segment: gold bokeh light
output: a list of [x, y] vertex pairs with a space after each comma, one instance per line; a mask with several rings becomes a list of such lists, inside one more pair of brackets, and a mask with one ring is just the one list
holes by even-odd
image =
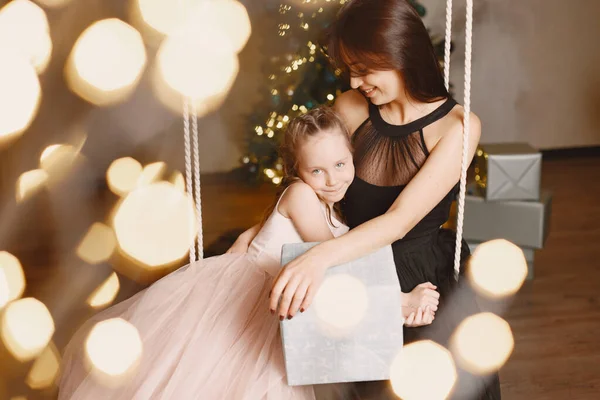
[[69, 4], [72, 0], [36, 0], [38, 3], [46, 7], [51, 8], [60, 8], [65, 6]]
[[32, 65], [22, 58], [10, 51], [0, 48], [0, 93], [0, 108], [2, 111], [2, 118], [0, 118], [0, 148], [6, 145], [19, 136], [28, 128], [36, 114], [38, 109], [41, 97], [41, 89], [38, 77]]
[[31, 389], [40, 390], [51, 387], [56, 381], [59, 375], [60, 369], [60, 355], [56, 347], [53, 342], [50, 342], [33, 364], [26, 378], [25, 382]]
[[245, 6], [237, 0], [220, 0], [216, 1], [204, 1], [190, 13], [190, 17], [185, 22], [190, 25], [182, 29], [187, 29], [192, 34], [200, 26], [204, 27], [211, 26], [215, 31], [225, 36], [229, 41], [234, 52], [238, 53], [246, 46], [251, 34], [251, 23]]
[[166, 169], [166, 164], [163, 162], [155, 162], [144, 166], [137, 183], [138, 187], [141, 186], [150, 184], [155, 182], [159, 180], [162, 176]]
[[474, 288], [479, 292], [491, 298], [499, 298], [509, 296], [517, 292], [522, 285], [527, 275], [527, 263], [522, 250], [519, 247], [508, 241], [503, 239], [497, 239], [480, 244], [473, 253], [469, 262], [468, 276]]
[[142, 343], [138, 331], [131, 323], [119, 318], [113, 318], [97, 323], [91, 330], [85, 344], [85, 349], [88, 359], [91, 363], [94, 372], [100, 372], [99, 376], [112, 378], [125, 374], [135, 368], [142, 352]]
[[123, 157], [112, 162], [107, 171], [106, 177], [108, 186], [112, 192], [119, 196], [124, 196], [137, 187], [138, 182], [143, 169], [141, 164], [136, 160], [130, 157]]
[[30, 63], [38, 73], [42, 73], [46, 68], [50, 60], [52, 49], [52, 43], [49, 31], [48, 21], [44, 10], [29, 0], [15, 0], [10, 2], [0, 10], [0, 48], [6, 49], [10, 49]]
[[36, 299], [29, 297], [14, 301], [6, 306], [2, 319], [1, 334], [2, 339], [6, 347], [13, 356], [18, 360], [23, 362], [31, 360], [40, 354], [47, 346], [55, 330], [53, 319], [45, 305]]
[[77, 247], [76, 253], [80, 259], [90, 264], [98, 264], [107, 261], [113, 253], [116, 247], [116, 239], [113, 230], [108, 226], [102, 223], [97, 222], [92, 224]]
[[85, 30], [76, 41], [65, 70], [67, 82], [72, 91], [91, 103], [102, 106], [117, 103], [125, 100], [132, 92], [138, 84], [147, 61], [145, 47], [141, 36], [137, 30], [126, 23], [116, 18], [109, 18], [94, 23]]
[[34, 170], [28, 171], [20, 175], [17, 181], [16, 188], [16, 198], [17, 202], [21, 202], [32, 196], [45, 186], [48, 180], [48, 176], [47, 172], [41, 169]]
[[26, 285], [25, 276], [20, 262], [15, 256], [5, 251], [0, 251], [0, 310], [8, 303], [21, 297], [24, 291]]
[[313, 305], [316, 315], [328, 335], [337, 336], [347, 334], [362, 321], [368, 308], [368, 297], [366, 289], [363, 283], [358, 279], [350, 275], [341, 273], [327, 277], [319, 289], [315, 297]]
[[456, 330], [452, 338], [452, 346], [453, 350], [457, 355], [457, 360], [460, 366], [469, 371], [475, 374], [481, 374], [485, 375], [497, 371], [508, 359], [514, 347], [514, 339], [509, 324], [500, 317], [492, 313], [484, 312], [472, 316], [465, 319]]
[[182, 173], [178, 171], [174, 171], [170, 178], [169, 182], [173, 184], [176, 188], [182, 192], [186, 192], [186, 188], [185, 179]]
[[198, 115], [202, 116], [217, 109], [223, 102], [234, 82], [239, 70], [239, 64], [237, 56], [232, 49], [228, 39], [208, 27], [197, 27], [192, 35], [173, 35], [163, 41], [158, 51], [157, 58], [158, 67], [155, 71], [153, 82], [155, 91], [160, 101], [174, 112], [181, 113], [182, 105], [182, 95], [189, 98]]
[[118, 293], [120, 286], [118, 277], [114, 271], [90, 296], [87, 301], [87, 304], [94, 308], [100, 308], [110, 304], [114, 300]]
[[118, 207], [114, 217], [114, 228], [119, 246], [124, 253], [150, 269], [167, 265], [183, 258], [187, 253], [196, 231], [193, 201], [169, 182], [161, 181], [156, 183], [141, 187], [128, 194]]
[[134, 0], [136, 5], [137, 10], [140, 14], [145, 24], [163, 35], [170, 35], [182, 25], [190, 11], [196, 9], [199, 3], [205, 0], [179, 0], [176, 2], [171, 2], [163, 0]]
[[40, 157], [40, 168], [46, 172], [49, 178], [53, 181], [55, 181], [65, 176], [71, 169], [73, 167], [80, 156], [79, 151], [75, 146], [68, 144], [54, 144], [46, 147], [43, 151]]
[[442, 400], [447, 398], [457, 379], [456, 367], [449, 351], [433, 341], [426, 340], [411, 343], [405, 346], [394, 360], [390, 371], [392, 387], [395, 393], [404, 400]]
[[239, 53], [245, 46], [251, 34], [251, 23], [245, 6], [237, 0], [222, 0], [214, 1], [192, 0], [180, 0], [175, 4], [162, 0], [135, 0], [135, 8], [132, 14], [132, 20], [141, 19], [143, 24], [164, 37], [174, 35], [184, 31], [189, 35], [195, 35], [194, 31], [199, 27], [204, 30], [207, 26], [214, 30], [214, 36], [220, 35], [227, 38], [234, 52]]

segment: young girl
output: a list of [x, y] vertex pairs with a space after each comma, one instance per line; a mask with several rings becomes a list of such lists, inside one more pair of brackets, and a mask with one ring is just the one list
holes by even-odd
[[[249, 399], [300, 400], [316, 398], [312, 386], [289, 387], [286, 382], [278, 319], [268, 312], [269, 294], [274, 277], [279, 273], [282, 244], [306, 241], [321, 242], [341, 235], [349, 229], [342, 224], [334, 207], [343, 197], [354, 178], [354, 168], [347, 130], [338, 115], [330, 108], [317, 108], [292, 121], [287, 129], [283, 151], [286, 179], [284, 189], [246, 253], [228, 254], [199, 261], [176, 271], [129, 299], [97, 314], [74, 335], [64, 354], [59, 399], [141, 399]], [[123, 386], [110, 389], [99, 384], [87, 367], [83, 348], [88, 333], [97, 322], [118, 317], [127, 320], [136, 327], [142, 340], [143, 352], [135, 375]], [[422, 317], [411, 316], [415, 323], [425, 324]]]

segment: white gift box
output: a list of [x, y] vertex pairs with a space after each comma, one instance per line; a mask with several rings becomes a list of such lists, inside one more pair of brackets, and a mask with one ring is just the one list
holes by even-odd
[[[310, 307], [303, 313], [298, 313], [293, 319], [282, 321], [280, 325], [288, 384], [292, 386], [301, 385], [382, 380], [389, 380], [391, 363], [403, 347], [403, 321], [401, 309], [401, 292], [391, 248], [387, 246], [362, 258], [327, 270], [323, 282]], [[282, 265], [287, 264], [317, 243], [285, 244], [282, 250]]]
[[482, 242], [500, 238], [508, 240], [523, 248], [542, 249], [550, 230], [552, 207], [552, 196], [551, 192], [543, 190], [538, 201], [486, 201], [483, 196], [475, 194], [466, 194], [465, 201], [463, 236], [467, 242]]
[[542, 154], [527, 143], [500, 143], [480, 145], [481, 149], [476, 159], [476, 170], [480, 186], [484, 186], [485, 199], [489, 201], [494, 200], [530, 200], [537, 201], [540, 197]]

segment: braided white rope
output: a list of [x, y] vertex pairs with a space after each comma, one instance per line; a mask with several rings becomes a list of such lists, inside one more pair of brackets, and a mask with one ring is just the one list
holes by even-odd
[[466, 0], [466, 16], [465, 39], [465, 62], [464, 85], [464, 118], [463, 122], [464, 126], [461, 167], [460, 188], [458, 201], [456, 238], [454, 268], [456, 281], [458, 279], [460, 268], [460, 258], [463, 230], [464, 210], [464, 206], [466, 187], [466, 179], [468, 163], [468, 142], [470, 130], [470, 105], [471, 83], [471, 66], [472, 44], [473, 3], [473, 0]]
[[191, 114], [192, 126], [193, 149], [194, 155], [194, 191], [196, 211], [197, 229], [198, 255], [198, 259], [202, 260], [204, 256], [203, 251], [203, 234], [202, 219], [201, 200], [200, 173], [199, 150], [198, 127], [197, 111], [195, 105], [192, 105], [192, 116]]
[[[189, 108], [190, 106], [188, 97], [184, 97], [183, 102], [183, 117], [184, 139], [185, 165], [185, 171], [186, 191], [193, 201], [192, 180], [192, 174], [191, 149], [190, 142], [190, 125]], [[191, 240], [189, 254], [190, 263], [196, 262], [195, 239], [193, 233], [193, 218], [190, 218], [190, 234]]]
[[446, 14], [445, 37], [444, 60], [444, 83], [447, 91], [449, 89], [450, 57], [451, 44], [452, 28], [452, 0], [447, 0], [446, 5]]
[[[198, 119], [196, 107], [192, 99], [184, 95], [183, 104], [183, 117], [184, 139], [185, 163], [185, 170], [186, 192], [191, 198], [194, 204], [196, 218], [197, 232], [193, 232], [193, 217], [190, 218], [190, 234], [191, 240], [189, 254], [190, 263], [203, 259], [203, 234], [201, 204], [200, 175], [199, 149], [198, 130]], [[186, 11], [188, 11], [184, 0], [178, 0], [178, 16], [181, 21], [185, 20]], [[195, 240], [195, 236], [197, 236], [198, 244], [198, 252], [196, 255]], [[192, 150], [193, 148], [194, 170], [192, 173]], [[191, 119], [192, 131], [190, 135], [190, 121]], [[190, 140], [194, 141], [191, 146]]]

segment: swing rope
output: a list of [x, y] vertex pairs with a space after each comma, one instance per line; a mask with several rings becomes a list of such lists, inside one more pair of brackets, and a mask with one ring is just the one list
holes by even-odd
[[[184, 97], [183, 102], [183, 117], [184, 139], [185, 165], [185, 170], [186, 192], [191, 198], [194, 204], [194, 211], [196, 215], [196, 225], [197, 232], [191, 232], [191, 240], [189, 254], [190, 263], [203, 259], [203, 235], [201, 205], [201, 191], [199, 153], [198, 126], [198, 120], [196, 108], [191, 99]], [[196, 236], [197, 238], [198, 251], [196, 254]], [[193, 153], [193, 172], [192, 169], [192, 151]], [[193, 229], [193, 223], [190, 223], [190, 229]]]
[[[455, 280], [459, 279], [463, 231], [464, 211], [464, 207], [466, 188], [466, 180], [468, 164], [468, 151], [470, 127], [470, 106], [471, 82], [472, 31], [473, 15], [473, 0], [466, 0], [465, 53], [464, 94], [463, 140], [461, 164], [461, 171], [459, 193], [457, 211], [457, 221], [454, 266]], [[452, 0], [447, 0], [446, 36], [445, 49], [446, 50], [444, 71], [446, 88], [449, 88], [449, 56], [451, 29]]]
[[[189, 101], [187, 97], [184, 97], [183, 102], [183, 116], [184, 138], [185, 169], [186, 193], [191, 196], [193, 192], [192, 185], [192, 169], [191, 156], [190, 133]], [[196, 255], [194, 242], [193, 227], [193, 223], [190, 223], [190, 232], [191, 242], [189, 252], [189, 260], [191, 264], [196, 260]], [[189, 221], [194, 221], [191, 217]]]
[[447, 0], [446, 5], [446, 23], [445, 36], [444, 59], [444, 83], [447, 91], [449, 91], [449, 83], [450, 61], [451, 40], [452, 32], [452, 0]]
[[194, 154], [194, 165], [195, 203], [196, 209], [197, 233], [198, 259], [200, 260], [204, 259], [203, 244], [202, 212], [201, 207], [201, 190], [200, 173], [199, 150], [199, 141], [197, 109], [194, 105], [191, 107], [192, 111], [192, 127]]
[[[193, 216], [190, 216], [190, 236], [189, 259], [190, 263], [203, 259], [203, 235], [201, 205], [200, 176], [199, 150], [198, 135], [198, 119], [195, 101], [187, 96], [183, 96], [182, 113], [183, 119], [185, 166], [185, 174], [186, 192], [192, 201], [194, 206], [192, 210], [196, 218], [196, 232], [194, 232]], [[179, 20], [184, 21], [189, 7], [184, 0], [178, 0], [177, 8]], [[198, 241], [198, 252], [196, 252], [196, 236]], [[185, 29], [179, 34], [188, 34]], [[192, 156], [193, 158], [193, 172], [192, 169]]]

